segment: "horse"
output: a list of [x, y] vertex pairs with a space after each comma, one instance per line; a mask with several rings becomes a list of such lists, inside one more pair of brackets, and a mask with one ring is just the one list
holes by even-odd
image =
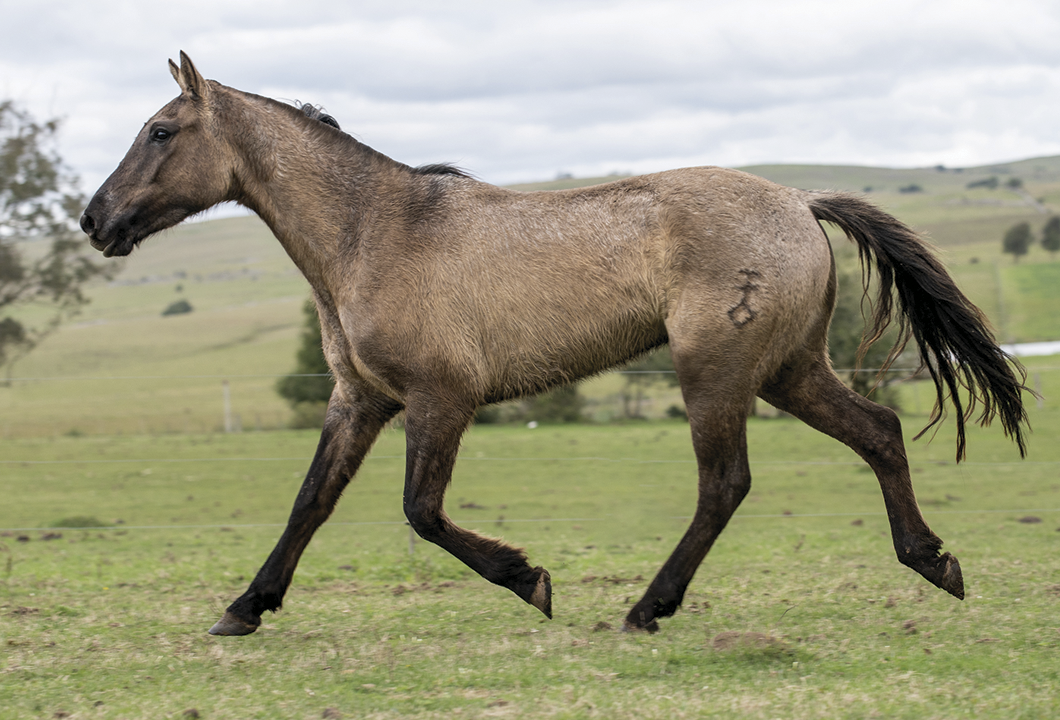
[[1005, 432], [1025, 454], [1024, 370], [998, 346], [982, 313], [961, 293], [925, 240], [899, 221], [855, 194], [794, 190], [742, 172], [714, 167], [682, 168], [569, 191], [523, 192], [491, 186], [450, 165], [411, 167], [383, 155], [343, 132], [332, 117], [205, 80], [184, 52], [168, 65], [181, 93], [143, 126], [123, 160], [90, 201], [79, 223], [94, 247], [108, 257], [129, 255], [144, 239], [224, 201], [238, 202], [262, 218], [310, 284], [322, 327], [323, 348], [335, 382], [317, 449], [281, 537], [251, 583], [208, 632], [219, 636], [254, 633], [264, 612], [279, 610], [300, 556], [331, 511], [384, 426], [403, 410], [407, 452], [402, 509], [415, 532], [552, 618], [552, 577], [520, 549], [456, 526], [442, 507], [462, 436], [481, 405], [530, 396], [605, 371], [668, 343], [687, 410], [698, 472], [698, 498], [691, 524], [622, 625], [624, 629], [653, 631], [679, 608], [694, 573], [750, 488], [745, 421], [756, 396], [852, 448], [876, 472], [898, 560], [958, 599], [965, 594], [960, 565], [929, 527], [917, 506], [897, 414], [849, 390], [831, 369], [826, 340], [837, 289], [835, 262], [822, 222], [837, 225], [857, 247], [864, 268], [877, 273], [871, 321], [862, 345], [876, 341], [893, 322], [899, 330], [889, 363], [913, 340], [937, 393], [928, 428], [939, 425], [951, 404], [956, 416], [957, 460], [965, 454], [965, 425], [980, 405], [979, 424], [999, 418]]

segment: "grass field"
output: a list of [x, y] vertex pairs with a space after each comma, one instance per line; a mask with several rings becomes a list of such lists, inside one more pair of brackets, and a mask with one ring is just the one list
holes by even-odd
[[[36, 438], [3, 443], [5, 502], [0, 507], [0, 560], [5, 568], [0, 589], [0, 718], [45, 718], [202, 718], [519, 717], [1052, 718], [1060, 709], [1060, 623], [1060, 484], [1057, 480], [1060, 409], [1031, 409], [1036, 430], [1025, 462], [996, 429], [972, 432], [969, 464], [953, 465], [950, 428], [932, 443], [910, 443], [914, 479], [926, 517], [963, 564], [969, 598], [958, 603], [895, 562], [876, 481], [848, 450], [792, 420], [751, 420], [749, 439], [755, 487], [694, 580], [683, 608], [657, 635], [619, 633], [615, 629], [684, 530], [694, 501], [694, 471], [686, 424], [658, 422], [613, 426], [478, 427], [466, 437], [448, 505], [458, 522], [518, 544], [554, 575], [555, 619], [550, 623], [507, 591], [491, 586], [439, 549], [418, 541], [412, 552], [400, 512], [403, 434], [394, 429], [383, 436], [333, 517], [306, 552], [283, 610], [247, 638], [213, 638], [204, 631], [243, 589], [274, 543], [315, 444], [314, 433]], [[110, 527], [45, 529], [85, 515]], [[910, 435], [924, 419], [905, 419]]]

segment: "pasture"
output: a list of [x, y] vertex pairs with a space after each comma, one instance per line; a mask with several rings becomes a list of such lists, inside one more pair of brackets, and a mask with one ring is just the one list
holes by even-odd
[[[403, 433], [392, 429], [381, 438], [330, 522], [316, 535], [299, 568], [284, 609], [248, 638], [215, 638], [204, 632], [257, 569], [276, 537], [317, 439], [306, 432], [22, 439], [3, 443], [5, 502], [1, 507], [0, 645], [4, 650], [0, 716], [25, 718], [472, 717], [1048, 717], [1060, 710], [1057, 653], [1060, 642], [1060, 483], [1056, 480], [1060, 411], [1051, 406], [1031, 412], [1035, 430], [1025, 462], [996, 430], [970, 432], [968, 464], [954, 465], [949, 426], [932, 442], [910, 443], [911, 464], [924, 515], [963, 564], [969, 597], [959, 603], [895, 561], [876, 480], [847, 449], [790, 419], [751, 420], [752, 492], [694, 579], [682, 610], [655, 635], [618, 633], [622, 618], [683, 531], [694, 500], [694, 468], [685, 423], [659, 422], [612, 426], [477, 427], [465, 438], [448, 504], [455, 520], [523, 547], [553, 575], [556, 615], [550, 623], [506, 590], [489, 585], [441, 550], [417, 541], [411, 552], [400, 509]], [[93, 517], [109, 527], [47, 528]], [[907, 436], [924, 417], [905, 417]]]

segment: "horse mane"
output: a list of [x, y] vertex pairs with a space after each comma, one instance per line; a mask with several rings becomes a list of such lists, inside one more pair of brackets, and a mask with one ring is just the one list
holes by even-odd
[[341, 131], [341, 128], [337, 120], [332, 116], [326, 113], [321, 106], [317, 106], [307, 103], [300, 103], [296, 101], [295, 106], [307, 117], [318, 121]]
[[472, 177], [468, 172], [450, 163], [433, 163], [412, 168], [413, 172], [418, 175], [447, 175], [468, 178]]
[[[433, 163], [409, 168], [413, 174], [424, 176], [452, 176], [466, 178], [473, 177], [470, 173], [450, 163]], [[302, 112], [306, 117], [343, 132], [338, 121], [331, 115], [325, 112], [321, 106], [295, 101], [294, 107]]]

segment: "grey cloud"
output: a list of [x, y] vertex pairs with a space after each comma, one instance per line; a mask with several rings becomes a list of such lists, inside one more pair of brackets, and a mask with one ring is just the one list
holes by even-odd
[[892, 164], [965, 164], [1060, 151], [1051, 129], [1060, 81], [1060, 17], [1052, 2], [1009, 0], [1003, 7], [977, 0], [862, 4], [836, 1], [589, 2], [485, 3], [457, 0], [444, 3], [367, 0], [354, 5], [316, 0], [188, 0], [159, 19], [156, 5], [108, 0], [84, 3], [47, 0], [13, 8], [0, 31], [0, 91], [28, 101], [40, 113], [66, 116], [66, 154], [92, 185], [112, 169], [144, 119], [176, 93], [164, 62], [184, 48], [207, 76], [238, 88], [283, 99], [322, 103], [368, 143], [406, 162], [457, 160], [485, 179], [501, 182], [549, 177], [560, 169], [580, 173], [654, 169], [691, 163], [743, 164], [774, 160]]

